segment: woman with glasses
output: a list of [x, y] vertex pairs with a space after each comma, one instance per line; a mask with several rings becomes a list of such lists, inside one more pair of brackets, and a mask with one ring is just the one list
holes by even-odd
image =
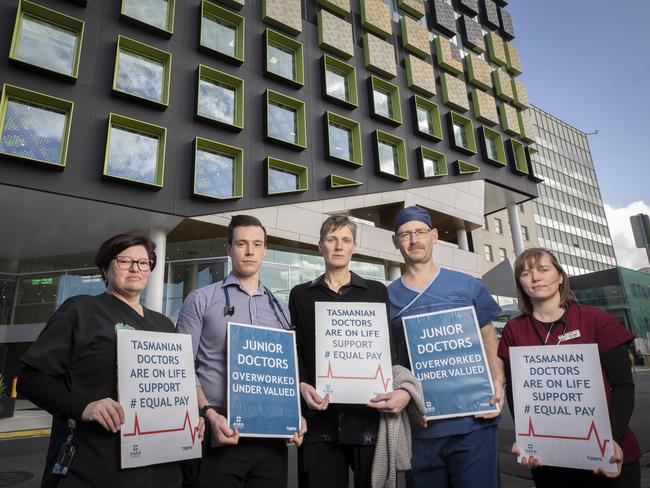
[[162, 332], [176, 332], [172, 322], [163, 315], [143, 307], [140, 302], [141, 295], [156, 264], [155, 244], [145, 236], [134, 232], [113, 236], [99, 247], [95, 260], [106, 285], [106, 292], [98, 296], [76, 296], [65, 301], [53, 315], [40, 335], [23, 356], [19, 384], [20, 393], [53, 415], [52, 431], [42, 486], [89, 487], [179, 487], [182, 481], [180, 463], [168, 463], [124, 470], [120, 468], [120, 429], [124, 420], [124, 409], [117, 400], [117, 369], [116, 330], [120, 328]]
[[[628, 426], [634, 404], [634, 385], [629, 363], [627, 346], [634, 338], [633, 334], [608, 313], [597, 308], [577, 303], [570, 289], [569, 278], [552, 253], [542, 248], [527, 249], [516, 258], [514, 269], [519, 308], [522, 314], [508, 322], [503, 331], [498, 351], [505, 364], [507, 383], [506, 392], [511, 411], [513, 410], [509, 348], [516, 346], [538, 346], [563, 344], [569, 347], [573, 344], [594, 344], [598, 346], [605, 390], [608, 402], [612, 433], [614, 440], [614, 455], [610, 461], [616, 463], [618, 469], [614, 472], [599, 471], [596, 475], [592, 471], [550, 466], [542, 466], [534, 456], [523, 457], [522, 464], [532, 468], [531, 472], [537, 488], [566, 486], [613, 487], [640, 487], [640, 447], [634, 434]], [[522, 454], [516, 444], [512, 451], [518, 455]]]

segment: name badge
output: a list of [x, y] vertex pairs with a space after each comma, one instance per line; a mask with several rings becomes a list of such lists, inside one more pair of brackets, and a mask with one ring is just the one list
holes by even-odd
[[582, 335], [581, 334], [579, 330], [574, 330], [569, 332], [559, 337], [559, 342], [563, 342], [578, 338]]

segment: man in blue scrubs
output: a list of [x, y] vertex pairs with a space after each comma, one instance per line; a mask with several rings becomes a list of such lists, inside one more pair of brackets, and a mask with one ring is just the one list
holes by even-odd
[[[504, 398], [504, 375], [503, 364], [497, 355], [497, 336], [491, 321], [500, 312], [500, 308], [482, 284], [467, 274], [442, 268], [433, 262], [433, 249], [439, 236], [427, 211], [417, 206], [411, 206], [400, 210], [395, 221], [394, 245], [401, 253], [405, 261], [405, 269], [403, 275], [388, 287], [392, 330], [396, 345], [394, 363], [409, 367], [409, 362], [402, 324], [402, 317], [474, 305], [494, 385], [495, 393], [490, 403], [502, 406]], [[436, 487], [473, 488], [497, 488], [501, 486], [500, 480], [497, 430], [498, 413], [429, 421], [426, 428], [414, 429], [412, 444], [412, 469], [407, 476], [407, 483], [410, 488]]]

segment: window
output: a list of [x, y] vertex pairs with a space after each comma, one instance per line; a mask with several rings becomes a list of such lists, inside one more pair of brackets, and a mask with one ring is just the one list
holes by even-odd
[[28, 1], [22, 0], [19, 5], [16, 18], [9, 58], [13, 62], [38, 69], [73, 81], [77, 78], [84, 27], [84, 22]]
[[430, 178], [442, 176], [449, 174], [446, 162], [446, 157], [443, 153], [421, 146], [419, 147], [420, 170], [420, 178]]
[[377, 171], [379, 175], [391, 177], [395, 179], [404, 180], [408, 180], [408, 173], [405, 140], [382, 131], [377, 130], [375, 133], [375, 146], [377, 153]]
[[363, 184], [361, 181], [356, 180], [333, 174], [330, 174], [327, 179], [327, 185], [329, 189], [346, 188], [360, 186]]
[[452, 145], [457, 149], [466, 153], [472, 154], [476, 153], [476, 143], [471, 120], [453, 111], [449, 112], [448, 119], [452, 136]]
[[103, 174], [107, 177], [146, 185], [157, 188], [161, 188], [163, 184], [165, 150], [166, 128], [158, 126], [115, 114], [110, 114], [104, 169]]
[[267, 89], [266, 132], [266, 137], [271, 140], [285, 144], [294, 149], [301, 150], [307, 148], [305, 104], [301, 101]]
[[512, 167], [514, 171], [520, 174], [529, 174], [528, 158], [524, 144], [520, 142], [510, 138], [508, 146], [509, 153], [513, 165]]
[[244, 17], [237, 15], [206, 0], [202, 0], [202, 4], [200, 44], [203, 48], [225, 60], [237, 64], [241, 64], [244, 59], [244, 34], [245, 22]]
[[499, 248], [499, 256], [500, 262], [502, 262], [507, 259], [507, 256], [506, 249], [502, 248]]
[[168, 37], [172, 35], [174, 23], [174, 12], [175, 0], [122, 0], [121, 15], [134, 20], [144, 25], [152, 28]]
[[328, 156], [336, 161], [350, 163], [357, 167], [363, 165], [360, 124], [355, 121], [327, 111], [325, 119], [327, 126], [327, 138]]
[[401, 107], [398, 87], [375, 76], [370, 76], [370, 87], [372, 95], [372, 103], [373, 115], [393, 125], [398, 125], [402, 123]]
[[244, 80], [232, 76], [228, 74], [208, 67], [204, 65], [199, 65], [198, 72], [198, 91], [196, 113], [198, 118], [232, 130], [239, 131], [244, 127]]
[[523, 225], [521, 227], [522, 236], [525, 241], [529, 241], [529, 234], [527, 226]]
[[484, 246], [484, 250], [485, 260], [489, 262], [491, 262], [494, 260], [493, 253], [491, 245], [485, 244]]
[[484, 216], [484, 224], [483, 226], [484, 230], [488, 231], [489, 229], [489, 227], [488, 218]]
[[306, 191], [308, 188], [308, 171], [307, 167], [270, 157], [267, 157], [266, 163], [267, 191], [267, 196]]
[[495, 223], [495, 232], [498, 234], [503, 234], [503, 230], [502, 221], [500, 218], [496, 218], [494, 219]]
[[413, 99], [416, 133], [427, 137], [436, 141], [442, 140], [442, 130], [438, 106], [434, 103], [422, 97], [415, 95]]
[[481, 137], [481, 142], [485, 160], [498, 166], [505, 166], [507, 163], [502, 135], [498, 132], [482, 125], [479, 130]]
[[74, 103], [14, 86], [4, 84], [0, 101], [0, 153], [13, 157], [46, 164], [52, 167], [65, 168], [73, 108]]
[[329, 55], [324, 55], [322, 59], [322, 68], [324, 91], [324, 96], [331, 101], [345, 106], [351, 108], [355, 108], [358, 104], [356, 74], [355, 68], [351, 65], [343, 62]]
[[267, 28], [266, 31], [265, 73], [273, 77], [284, 81], [288, 81], [297, 86], [301, 86], [304, 84], [303, 51], [303, 45], [299, 42], [275, 31]]
[[195, 141], [194, 182], [193, 195], [215, 200], [221, 200], [239, 198], [243, 197], [243, 150], [239, 148], [197, 137]]
[[168, 105], [169, 97], [171, 62], [171, 54], [157, 49], [147, 45], [120, 35], [118, 39], [113, 84], [113, 90], [118, 93], [123, 94], [164, 107]]
[[520, 213], [524, 214], [525, 212], [525, 208], [523, 204], [519, 204], [517, 205]]

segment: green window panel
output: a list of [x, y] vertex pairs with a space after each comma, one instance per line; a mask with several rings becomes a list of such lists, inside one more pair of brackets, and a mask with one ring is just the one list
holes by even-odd
[[425, 16], [425, 7], [423, 2], [419, 0], [398, 0], [398, 8], [411, 15], [417, 19], [420, 19]]
[[356, 180], [333, 174], [331, 174], [326, 178], [328, 189], [334, 189], [355, 187], [363, 185], [363, 182]]
[[472, 89], [472, 103], [474, 110], [474, 114], [477, 119], [478, 120], [492, 126], [498, 124], [499, 120], [496, 102], [494, 97], [478, 89]]
[[512, 101], [514, 96], [513, 91], [511, 78], [504, 69], [499, 69], [492, 72], [494, 84], [496, 91], [497, 97], [508, 102]]
[[518, 136], [519, 134], [519, 122], [517, 114], [517, 110], [513, 107], [505, 103], [499, 103], [499, 109], [501, 120], [501, 124], [505, 132], [511, 135]]
[[459, 175], [471, 174], [480, 172], [480, 168], [477, 166], [466, 161], [461, 160], [457, 160], [456, 165], [456, 170]]
[[280, 93], [266, 89], [266, 114], [265, 135], [266, 139], [276, 142], [296, 150], [304, 150], [307, 146], [306, 109], [303, 101], [289, 97]]
[[376, 130], [374, 134], [375, 138], [375, 148], [377, 157], [376, 162], [376, 171], [379, 176], [384, 176], [402, 181], [408, 180], [408, 167], [405, 140], [382, 131]]
[[57, 98], [4, 83], [0, 103], [0, 154], [36, 163], [42, 163], [50, 167], [64, 169], [66, 164], [74, 102]]
[[467, 67], [469, 82], [473, 85], [485, 90], [490, 90], [493, 86], [490, 65], [473, 53], [469, 53], [465, 58], [467, 63]]
[[389, 38], [392, 34], [392, 16], [391, 7], [381, 0], [360, 0], [361, 22], [364, 28], [382, 38]]
[[497, 166], [503, 166], [507, 165], [507, 161], [505, 151], [502, 135], [498, 131], [482, 126], [478, 129], [482, 139], [480, 139], [484, 157], [486, 161]]
[[325, 117], [327, 140], [327, 154], [330, 159], [357, 167], [363, 166], [361, 134], [361, 130], [359, 122], [353, 120], [331, 112], [326, 112]]
[[219, 0], [220, 2], [221, 3], [237, 10], [239, 10], [244, 7], [245, 3], [245, 0]]
[[491, 61], [500, 66], [506, 66], [507, 62], [505, 47], [503, 39], [495, 32], [491, 30], [486, 36], [488, 52], [489, 57]]
[[431, 54], [431, 50], [429, 40], [429, 33], [426, 26], [421, 24], [407, 16], [403, 16], [400, 21], [403, 48], [423, 58], [428, 58]]
[[443, 69], [455, 75], [461, 74], [464, 70], [462, 61], [454, 56], [451, 42], [440, 35], [434, 40], [438, 65]]
[[195, 146], [193, 193], [196, 196], [216, 201], [236, 199], [243, 197], [243, 189], [244, 153], [243, 149], [202, 138], [196, 137]]
[[120, 35], [118, 38], [113, 83], [112, 88], [114, 92], [164, 108], [168, 107], [169, 99], [172, 54]]
[[399, 88], [395, 85], [375, 76], [369, 77], [369, 87], [371, 91], [372, 111], [373, 116], [393, 125], [400, 125], [402, 122], [401, 104], [400, 99]]
[[166, 128], [116, 114], [111, 113], [109, 117], [108, 130], [103, 175], [108, 178], [144, 185], [153, 189], [158, 189], [163, 187], [166, 135]]
[[121, 16], [166, 37], [170, 37], [173, 33], [174, 23], [175, 0], [122, 0], [121, 9]]
[[509, 43], [505, 43], [505, 51], [507, 63], [507, 69], [513, 76], [517, 76], [522, 74], [522, 70], [519, 51], [513, 44]]
[[25, 0], [21, 0], [18, 7], [9, 55], [10, 61], [16, 64], [59, 77], [73, 82], [77, 79], [85, 22]]
[[475, 154], [477, 151], [476, 141], [472, 123], [470, 119], [452, 111], [448, 113], [448, 117], [449, 129], [451, 137], [451, 146], [458, 150], [470, 154]]
[[532, 117], [530, 110], [524, 110], [518, 112], [519, 125], [521, 138], [525, 141], [532, 144], [536, 142], [537, 130]]
[[405, 57], [407, 80], [408, 87], [412, 90], [421, 94], [427, 97], [433, 97], [436, 93], [436, 85], [434, 68], [431, 64], [416, 57], [410, 54], [406, 54]]
[[200, 119], [234, 131], [241, 131], [244, 126], [244, 80], [235, 77], [204, 65], [199, 65], [197, 72], [198, 77], [196, 115]]
[[344, 17], [350, 13], [350, 0], [317, 0], [317, 3], [325, 8], [338, 15]]
[[241, 64], [244, 60], [245, 18], [238, 15], [213, 3], [206, 0], [202, 0], [201, 7], [201, 19], [200, 44], [201, 48], [212, 54], [214, 54], [221, 59], [237, 65]]
[[418, 149], [419, 166], [420, 178], [425, 179], [438, 177], [447, 175], [448, 171], [445, 154], [420, 145]]
[[530, 171], [525, 146], [524, 144], [511, 138], [507, 144], [508, 150], [513, 172], [524, 175], [528, 175]]
[[348, 108], [356, 108], [358, 105], [358, 97], [356, 71], [354, 66], [346, 63], [326, 54], [322, 59], [322, 72], [323, 94], [324, 98]]
[[293, 193], [303, 192], [308, 190], [308, 168], [304, 166], [278, 159], [271, 157], [267, 157], [265, 169], [266, 177], [266, 192], [267, 196], [279, 195]]
[[368, 33], [363, 36], [363, 43], [365, 64], [366, 68], [390, 79], [397, 77], [397, 70], [395, 58], [395, 48], [393, 44]]
[[521, 109], [526, 109], [529, 107], [529, 103], [526, 85], [518, 79], [512, 79], [513, 102], [515, 106]]
[[464, 81], [457, 78], [447, 73], [441, 73], [440, 76], [443, 98], [443, 103], [448, 106], [462, 112], [469, 110], [469, 104], [467, 92], [467, 87]]
[[416, 130], [416, 134], [424, 136], [438, 142], [443, 139], [442, 127], [439, 108], [436, 103], [416, 95], [412, 99], [413, 106], [414, 124]]
[[352, 30], [352, 24], [341, 18], [325, 10], [320, 10], [317, 15], [318, 35], [318, 44], [320, 48], [331, 52], [345, 59], [351, 59], [354, 55], [354, 46]]
[[294, 36], [296, 36], [302, 32], [302, 4], [301, 0], [262, 0], [262, 17], [263, 21]]
[[265, 73], [274, 78], [283, 81], [287, 81], [294, 86], [299, 87], [304, 86], [304, 51], [302, 43], [273, 30], [266, 28], [265, 41]]

